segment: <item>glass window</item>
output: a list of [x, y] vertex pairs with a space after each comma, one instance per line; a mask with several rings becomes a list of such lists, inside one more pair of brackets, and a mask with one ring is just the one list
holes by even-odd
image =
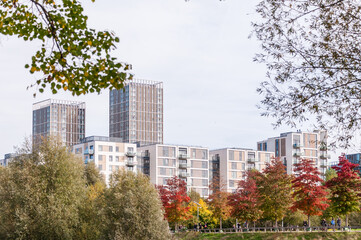
[[113, 156], [109, 156], [109, 161], [112, 162], [113, 160]]
[[90, 145], [89, 149], [92, 150], [93, 150], [93, 145]]
[[231, 172], [231, 177], [235, 179], [237, 178], [237, 172], [233, 172], [235, 171]]
[[229, 187], [234, 187], [234, 181], [233, 180], [229, 180]]
[[114, 166], [110, 165], [109, 166], [109, 171], [110, 171], [114, 170], [111, 168]]
[[229, 160], [234, 160], [234, 151], [229, 151]]
[[239, 152], [239, 160], [242, 161], [243, 161], [242, 152]]
[[113, 147], [111, 146], [109, 146], [109, 152], [113, 152]]
[[116, 162], [119, 162], [119, 156], [116, 156], [115, 159]]
[[207, 150], [203, 150], [202, 153], [202, 159], [206, 159], [204, 160], [208, 159], [207, 152]]
[[120, 147], [116, 146], [116, 152], [119, 152], [119, 148]]
[[163, 166], [169, 166], [169, 159], [165, 158], [164, 160], [163, 158]]
[[205, 177], [203, 178], [208, 177], [208, 171], [204, 170], [202, 172], [202, 177]]
[[204, 196], [208, 196], [208, 189], [202, 189], [202, 195]]
[[103, 155], [98, 155], [98, 160], [101, 161], [103, 160]]
[[101, 172], [102, 168], [102, 165], [100, 164], [99, 163], [98, 168]]
[[98, 146], [98, 151], [103, 151], [103, 146], [101, 145]]
[[242, 163], [242, 170], [245, 170], [245, 163]]
[[202, 164], [202, 168], [208, 168], [208, 162], [203, 161]]
[[208, 186], [208, 180], [206, 179], [202, 179], [202, 186]]
[[237, 169], [237, 163], [231, 163], [231, 169]]
[[160, 168], [160, 175], [166, 175], [166, 168]]

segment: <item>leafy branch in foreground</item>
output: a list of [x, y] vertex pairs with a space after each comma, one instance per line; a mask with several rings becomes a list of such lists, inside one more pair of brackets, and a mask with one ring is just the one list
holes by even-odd
[[2, 0], [0, 3], [0, 34], [22, 38], [26, 41], [39, 40], [43, 43], [41, 47], [32, 58], [31, 64], [26, 64], [25, 67], [29, 69], [30, 73], [41, 73], [42, 77], [30, 86], [36, 86], [41, 94], [48, 85], [54, 94], [61, 90], [69, 91], [74, 95], [78, 95], [95, 92], [100, 93], [102, 89], [108, 88], [113, 89], [121, 89], [124, 85], [124, 81], [132, 79], [132, 75], [127, 72], [132, 67], [129, 64], [118, 62], [116, 58], [111, 56], [110, 52], [115, 49], [115, 43], [119, 42], [119, 38], [109, 31], [97, 31], [87, 27], [87, 17], [83, 13], [83, 8], [78, 0]]
[[262, 44], [262, 53], [255, 56], [255, 61], [267, 64], [269, 80], [262, 83], [258, 91], [264, 97], [260, 106], [264, 111], [262, 115], [276, 117], [275, 127], [285, 123], [295, 128], [297, 123], [304, 122], [312, 115], [316, 116], [318, 127], [338, 132], [337, 141], [343, 147], [348, 147], [356, 129], [360, 129], [361, 117], [360, 106], [361, 90], [361, 61], [360, 57], [361, 41], [361, 21], [359, 17], [361, 12], [361, 6], [357, 1], [345, 0], [262, 0], [257, 6], [256, 10], [261, 17], [260, 21], [252, 23], [254, 29], [253, 33]]

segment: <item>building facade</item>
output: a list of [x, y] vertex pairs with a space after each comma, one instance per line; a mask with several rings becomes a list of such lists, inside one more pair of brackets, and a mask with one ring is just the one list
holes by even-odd
[[233, 192], [237, 189], [238, 181], [246, 179], [246, 173], [248, 170], [255, 169], [260, 171], [263, 170], [266, 165], [274, 156], [273, 152], [258, 151], [250, 149], [236, 148], [222, 148], [224, 149], [210, 150], [210, 181], [218, 181], [218, 183], [225, 188], [227, 192]]
[[292, 174], [294, 169], [293, 164], [298, 163], [300, 159], [305, 158], [313, 160], [315, 164], [318, 168], [322, 175], [326, 173], [329, 156], [327, 152], [327, 131], [321, 131], [317, 130], [312, 132], [302, 132], [302, 131], [282, 133], [279, 137], [268, 138], [267, 140], [261, 141], [257, 143], [257, 150], [269, 151], [273, 152], [276, 158], [280, 158], [284, 163], [287, 169], [287, 174]]
[[155, 144], [153, 145], [143, 146], [138, 148], [138, 154], [142, 159], [142, 171], [150, 177], [150, 181], [154, 184], [161, 185], [167, 185], [167, 180], [175, 176], [177, 176], [186, 182], [188, 192], [192, 189], [197, 192], [203, 197], [209, 197], [209, 152], [208, 148], [176, 145]]
[[32, 131], [33, 139], [33, 145], [35, 146], [41, 143], [42, 139], [51, 136], [59, 137], [64, 144], [69, 147], [80, 142], [85, 136], [85, 103], [83, 102], [50, 99], [39, 102], [33, 104], [33, 127]]
[[361, 164], [360, 166], [361, 162], [361, 153], [356, 153], [354, 154], [347, 154], [345, 155], [346, 159], [347, 159], [352, 163], [357, 164], [359, 165], [355, 168], [356, 172], [357, 170], [360, 176], [361, 174]]
[[86, 165], [87, 164], [92, 161], [97, 166], [100, 172], [104, 177], [107, 184], [109, 183], [110, 177], [113, 172], [121, 168], [127, 169], [129, 171], [138, 172], [137, 149], [136, 144], [127, 143], [123, 143], [121, 139], [105, 137], [97, 136], [91, 136], [85, 138], [81, 140], [81, 143], [77, 144], [72, 147], [72, 152], [81, 157]]
[[16, 156], [16, 154], [14, 153], [9, 153], [4, 155], [4, 159], [0, 159], [0, 166], [6, 167], [7, 165], [8, 167], [9, 162], [11, 162]]
[[123, 142], [136, 143], [140, 146], [159, 143], [163, 144], [163, 83], [145, 80], [132, 80], [125, 85], [124, 89], [110, 91], [109, 106], [109, 136], [123, 139]]

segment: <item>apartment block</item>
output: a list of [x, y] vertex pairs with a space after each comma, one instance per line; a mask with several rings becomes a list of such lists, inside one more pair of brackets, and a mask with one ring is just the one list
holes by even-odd
[[0, 159], [0, 166], [6, 167], [14, 158], [17, 155], [14, 153], [9, 153], [4, 155], [4, 159]]
[[315, 130], [317, 131], [309, 132], [302, 131], [282, 133], [279, 137], [268, 138], [267, 140], [261, 141], [257, 143], [257, 149], [265, 151], [272, 151], [276, 158], [280, 158], [284, 163], [287, 168], [287, 173], [292, 174], [294, 169], [293, 164], [298, 163], [300, 159], [305, 158], [313, 160], [315, 164], [318, 168], [322, 175], [326, 172], [329, 156], [327, 152], [327, 131], [319, 130]]
[[98, 136], [91, 136], [85, 138], [81, 140], [81, 143], [77, 144], [72, 147], [72, 152], [81, 157], [86, 164], [93, 161], [98, 168], [101, 174], [103, 174], [106, 183], [109, 183], [110, 175], [115, 171], [121, 168], [127, 169], [129, 171], [138, 172], [137, 149], [136, 144], [127, 143], [123, 143], [121, 139], [117, 138], [113, 138]]
[[[361, 176], [361, 153], [356, 153], [354, 154], [347, 154], [345, 155], [346, 159], [348, 159], [351, 163], [358, 164], [358, 165], [355, 169], [355, 171], [356, 169]], [[338, 163], [337, 161], [337, 163], [336, 166]]]
[[123, 139], [123, 142], [136, 143], [140, 146], [159, 143], [163, 144], [163, 83], [159, 82], [144, 80], [133, 80], [126, 83], [124, 89], [118, 90], [111, 90], [109, 101], [110, 106], [109, 111], [109, 136]]
[[41, 143], [42, 139], [51, 136], [59, 137], [64, 144], [69, 147], [80, 142], [85, 136], [85, 103], [83, 102], [50, 99], [39, 102], [33, 104], [33, 127], [32, 131], [33, 139], [33, 145], [35, 146]]
[[248, 170], [255, 169], [260, 171], [263, 170], [266, 165], [274, 156], [273, 152], [258, 151], [250, 149], [236, 148], [223, 148], [223, 149], [210, 150], [210, 181], [220, 181], [219, 183], [225, 186], [228, 192], [233, 192], [237, 189], [238, 181], [246, 179], [246, 171]]
[[138, 153], [141, 155], [143, 172], [150, 177], [150, 181], [154, 184], [161, 185], [166, 185], [168, 180], [174, 176], [178, 176], [186, 182], [188, 191], [192, 189], [199, 193], [203, 197], [208, 197], [209, 193], [209, 152], [208, 148], [200, 147], [175, 145], [153, 144], [154, 145], [143, 146], [138, 148]]

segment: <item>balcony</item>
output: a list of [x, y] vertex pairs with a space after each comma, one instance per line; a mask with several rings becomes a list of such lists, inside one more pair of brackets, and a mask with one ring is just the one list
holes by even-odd
[[320, 168], [327, 168], [327, 165], [323, 164], [322, 165], [321, 163]]
[[90, 155], [94, 154], [94, 150], [93, 149], [89, 149], [88, 151]]
[[323, 145], [320, 146], [320, 151], [327, 151], [327, 146]]
[[137, 165], [137, 162], [135, 161], [127, 160], [126, 163], [127, 166], [133, 166]]
[[190, 174], [186, 172], [180, 172], [179, 175], [180, 178], [185, 178], [190, 177]]
[[187, 154], [183, 153], [179, 153], [178, 158], [181, 159], [188, 159], [189, 157]]
[[302, 156], [304, 154], [300, 152], [295, 152], [293, 155], [294, 157], [298, 157], [297, 158]]
[[321, 154], [320, 157], [320, 159], [329, 159], [330, 157], [330, 155], [325, 154]]
[[293, 148], [298, 149], [302, 147], [303, 146], [299, 143], [294, 143], [293, 146]]
[[192, 166], [188, 163], [179, 163], [179, 168], [184, 169], [190, 168]]
[[127, 153], [126, 151], [126, 156], [131, 157], [132, 157], [136, 156], [136, 152], [134, 152], [128, 151]]
[[248, 163], [255, 163], [256, 162], [255, 158], [248, 158]]

